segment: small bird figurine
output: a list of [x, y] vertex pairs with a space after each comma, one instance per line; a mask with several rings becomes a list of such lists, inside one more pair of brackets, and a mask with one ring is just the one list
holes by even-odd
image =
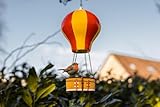
[[79, 70], [78, 63], [74, 63], [72, 64], [65, 69], [57, 69], [60, 70], [64, 70], [64, 72], [67, 72], [70, 76], [74, 76], [78, 71]]

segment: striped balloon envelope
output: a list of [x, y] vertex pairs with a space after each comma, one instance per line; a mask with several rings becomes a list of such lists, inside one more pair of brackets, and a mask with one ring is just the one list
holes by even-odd
[[86, 53], [90, 52], [91, 47], [93, 42], [99, 33], [100, 31], [101, 26], [99, 21], [97, 17], [92, 13], [82, 8], [79, 9], [74, 11], [68, 14], [64, 19], [62, 23], [61, 28], [63, 33], [70, 43], [72, 50], [72, 52], [77, 53]]

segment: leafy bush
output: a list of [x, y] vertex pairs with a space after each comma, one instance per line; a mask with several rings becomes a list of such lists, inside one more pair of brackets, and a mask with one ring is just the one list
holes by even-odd
[[[5, 69], [3, 68], [0, 72], [0, 107], [160, 107], [160, 80], [148, 82], [148, 81], [138, 77], [129, 78], [124, 81], [116, 81], [112, 79], [108, 80], [107, 82], [96, 80], [96, 91], [94, 92], [66, 92], [65, 85], [65, 79], [61, 80], [57, 78], [57, 76], [56, 71], [52, 69], [54, 65], [50, 64], [45, 67], [45, 68], [41, 70], [39, 76], [36, 72], [36, 71], [34, 67], [27, 66], [29, 65], [25, 63], [21, 65], [14, 68], [12, 72], [10, 73], [10, 77], [7, 79], [5, 78], [6, 74], [4, 74]], [[23, 74], [22, 75], [21, 77], [19, 73]]]

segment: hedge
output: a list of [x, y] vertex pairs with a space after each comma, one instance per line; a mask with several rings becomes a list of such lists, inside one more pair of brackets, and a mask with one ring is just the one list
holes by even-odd
[[[34, 67], [30, 67], [28, 64], [24, 63], [15, 67], [10, 74], [9, 78], [6, 78], [6, 70], [4, 67], [0, 72], [0, 107], [160, 107], [160, 80], [152, 81], [148, 81], [144, 79], [137, 76], [128, 78], [124, 81], [117, 81], [113, 79], [107, 80], [106, 82], [102, 81], [96, 80], [96, 92], [66, 92], [65, 82], [65, 78], [57, 78], [57, 72], [53, 69], [55, 65], [49, 64], [43, 69], [37, 72]], [[39, 72], [39, 74], [36, 73]]]

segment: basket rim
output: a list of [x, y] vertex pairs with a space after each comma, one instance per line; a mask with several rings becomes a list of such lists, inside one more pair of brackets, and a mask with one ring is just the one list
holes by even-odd
[[70, 78], [66, 78], [66, 80], [69, 79], [75, 79], [78, 78], [76, 79], [80, 78], [78, 79], [83, 78], [88, 79], [92, 79], [97, 80], [95, 78], [85, 77], [68, 77]]

